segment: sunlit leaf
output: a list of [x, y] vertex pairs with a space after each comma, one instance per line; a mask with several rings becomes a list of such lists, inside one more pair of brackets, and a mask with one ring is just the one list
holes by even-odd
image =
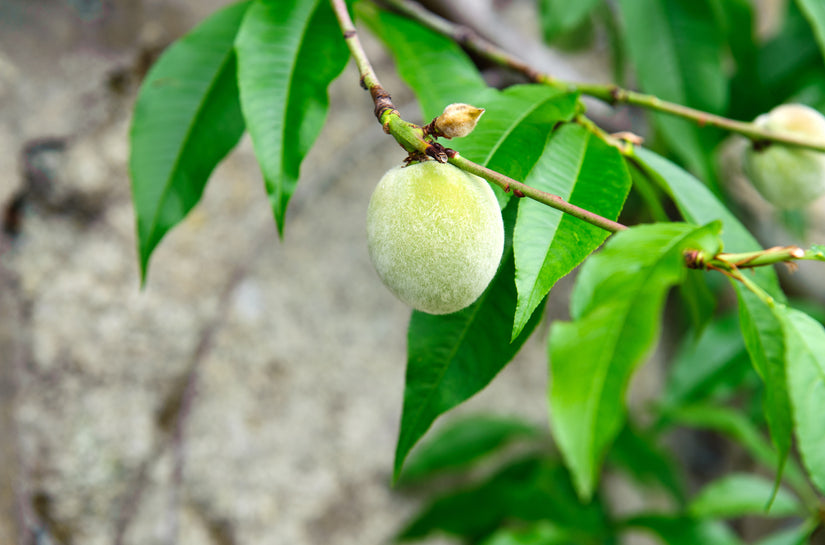
[[317, 137], [325, 121], [329, 103], [327, 87], [342, 71], [350, 56], [329, 3], [325, 0], [256, 0], [245, 16], [235, 43], [238, 61], [238, 82], [243, 113], [264, 178], [267, 192], [278, 228], [282, 234], [287, 205], [298, 182], [301, 163]]
[[240, 2], [217, 12], [166, 50], [149, 72], [141, 87], [135, 107], [130, 134], [130, 170], [136, 219], [141, 275], [145, 279], [151, 254], [164, 235], [182, 220], [199, 201], [212, 170], [238, 142], [244, 130], [244, 123], [238, 99], [235, 56], [233, 48], [234, 39], [250, 2]]
[[788, 383], [793, 412], [795, 434], [803, 463], [814, 484], [819, 488], [820, 492], [825, 492], [825, 427], [822, 422], [825, 411], [825, 330], [820, 323], [800, 311], [789, 309], [783, 320], [786, 336], [787, 353], [786, 358]]
[[[512, 337], [516, 337], [555, 283], [578, 265], [608, 237], [607, 231], [530, 199], [523, 199], [520, 203], [514, 238], [516, 281], [519, 296]], [[581, 125], [567, 124], [558, 129], [549, 139], [543, 153], [524, 182], [529, 185], [559, 196], [573, 204], [613, 220], [617, 218], [630, 188], [629, 172], [618, 150], [609, 145]]]
[[556, 322], [552, 328], [549, 343], [551, 373], [550, 416], [554, 435], [582, 498], [589, 498], [595, 487], [600, 466], [608, 446], [619, 432], [624, 421], [624, 396], [631, 375], [653, 344], [660, 326], [662, 305], [668, 289], [680, 281], [685, 271], [683, 253], [686, 248], [703, 250], [713, 254], [719, 249], [718, 223], [703, 227], [686, 224], [657, 223], [635, 227], [614, 235], [599, 253], [590, 258], [582, 269], [574, 289], [571, 306], [572, 322]]

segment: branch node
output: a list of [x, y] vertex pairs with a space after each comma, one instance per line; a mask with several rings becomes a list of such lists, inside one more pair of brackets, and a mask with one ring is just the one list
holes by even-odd
[[686, 249], [683, 254], [687, 268], [700, 270], [706, 268], [706, 255], [700, 250]]
[[525, 197], [525, 194], [520, 190], [516, 188], [513, 188], [513, 193], [515, 197], [521, 198]]
[[425, 153], [440, 163], [444, 163], [448, 162], [448, 155], [445, 147], [438, 143], [434, 142], [428, 145], [426, 149]]

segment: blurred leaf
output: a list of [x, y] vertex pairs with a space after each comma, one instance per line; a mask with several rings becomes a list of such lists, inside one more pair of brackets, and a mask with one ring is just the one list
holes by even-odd
[[484, 545], [580, 545], [569, 532], [547, 521], [542, 521], [524, 528], [513, 529], [507, 528], [497, 531], [481, 544]]
[[754, 88], [746, 89], [744, 93], [760, 95], [749, 100], [763, 99], [752, 113], [753, 117], [768, 110], [777, 104], [788, 101], [809, 79], [823, 80], [822, 74], [825, 69], [825, 62], [809, 23], [800, 11], [796, 2], [788, 2], [786, 12], [782, 18], [782, 26], [778, 34], [759, 49], [758, 67], [759, 79], [762, 84], [760, 92], [754, 93]]
[[813, 30], [820, 48], [823, 58], [825, 58], [825, 4], [820, 0], [796, 0], [800, 10], [803, 12]]
[[765, 385], [765, 394], [763, 400], [763, 408], [772, 440], [779, 453], [777, 472], [777, 480], [781, 476], [785, 460], [790, 452], [792, 427], [790, 402], [785, 371], [785, 352], [786, 348], [780, 315], [776, 313], [781, 306], [768, 307], [760, 298], [737, 282], [735, 286], [739, 302], [740, 325], [747, 349], [754, 367]]
[[657, 535], [665, 545], [741, 545], [741, 542], [727, 526], [717, 521], [702, 520], [664, 515], [642, 515], [629, 520], [624, 524], [631, 527], [647, 529]]
[[781, 530], [756, 542], [756, 545], [803, 545], [808, 543], [808, 537], [813, 530], [810, 524], [802, 524], [797, 527]]
[[503, 259], [496, 276], [486, 290], [475, 303], [456, 313], [444, 315], [433, 315], [417, 311], [413, 312], [408, 331], [408, 354], [404, 400], [394, 466], [394, 478], [398, 478], [405, 459], [410, 450], [429, 428], [437, 417], [481, 391], [516, 354], [540, 320], [541, 312], [537, 312], [530, 324], [515, 341], [510, 342], [510, 332], [516, 304], [512, 247], [512, 230], [516, 207], [512, 204], [503, 211], [506, 235]]
[[[704, 403], [698, 403], [693, 405], [680, 407], [665, 414], [667, 419], [678, 424], [693, 428], [715, 431], [735, 441], [746, 449], [750, 456], [765, 467], [771, 469], [775, 469], [779, 462], [779, 456], [753, 422], [741, 412], [729, 408], [716, 406]], [[796, 464], [789, 458], [786, 464], [784, 473], [789, 483], [793, 485], [796, 490], [805, 485], [805, 479]]]
[[392, 54], [400, 76], [411, 87], [419, 101], [422, 113], [422, 120], [425, 124], [442, 112], [445, 106], [458, 102], [470, 103], [477, 106], [477, 96], [484, 96], [488, 91], [494, 94], [494, 90], [488, 88], [472, 61], [454, 41], [403, 16], [380, 10], [373, 3], [359, 2], [357, 6], [357, 15], [384, 44]]
[[[740, 303], [740, 322], [748, 351], [754, 366], [765, 382], [766, 394], [764, 408], [774, 443], [781, 453], [777, 473], [781, 475], [781, 469], [790, 446], [790, 426], [787, 395], [783, 376], [782, 331], [776, 316], [756, 296], [737, 282], [733, 282]], [[752, 251], [762, 249], [753, 237], [729, 211], [697, 180], [683, 170], [648, 150], [636, 148], [636, 156], [640, 161], [639, 165], [669, 191], [686, 220], [698, 223], [718, 219], [723, 223], [722, 239], [728, 251]], [[751, 278], [771, 295], [777, 302], [785, 302], [785, 297], [779, 286], [775, 271], [767, 266], [753, 271]]]
[[724, 41], [729, 47], [731, 56], [736, 65], [736, 69], [730, 84], [730, 95], [728, 117], [744, 116], [749, 119], [753, 117], [756, 106], [764, 98], [749, 96], [755, 94], [754, 90], [762, 88], [758, 72], [758, 54], [754, 7], [750, 0], [710, 0], [717, 24], [725, 37]]
[[[561, 121], [569, 121], [578, 109], [578, 95], [562, 93], [543, 85], [519, 85], [511, 87], [500, 93], [488, 94], [475, 104], [486, 109], [475, 130], [468, 136], [449, 142], [451, 147], [467, 158], [520, 181], [526, 178], [545, 149], [545, 143], [553, 127]], [[512, 194], [506, 193], [497, 186], [493, 186], [501, 207], [505, 206]]]
[[540, 0], [539, 5], [543, 35], [545, 41], [551, 41], [560, 34], [574, 29], [583, 22], [593, 9], [599, 4], [600, 0], [581, 0], [574, 2], [567, 0]]
[[687, 224], [658, 223], [634, 227], [613, 236], [599, 253], [590, 258], [582, 269], [573, 292], [571, 304], [572, 322], [556, 322], [551, 330], [549, 352], [551, 365], [550, 416], [554, 435], [582, 498], [589, 498], [596, 485], [598, 470], [607, 448], [621, 428], [624, 418], [624, 395], [631, 375], [650, 348], [657, 335], [664, 298], [669, 288], [680, 281], [684, 272], [683, 251], [687, 248], [701, 249], [714, 255], [718, 250], [718, 222], [702, 228]]
[[698, 339], [692, 334], [687, 334], [677, 350], [662, 397], [662, 406], [667, 407], [675, 407], [688, 404], [722, 394], [733, 392], [749, 371], [752, 373], [749, 359], [739, 327], [737, 314], [729, 314], [724, 317], [710, 323]]
[[825, 330], [821, 324], [800, 311], [788, 309], [782, 319], [787, 341], [786, 365], [790, 397], [793, 408], [794, 428], [798, 447], [805, 467], [813, 482], [821, 492], [825, 492], [825, 426], [823, 418], [825, 414]]
[[165, 234], [181, 221], [200, 199], [212, 170], [238, 142], [244, 130], [244, 123], [238, 99], [235, 58], [233, 45], [236, 34], [250, 2], [241, 2], [218, 11], [166, 50], [149, 72], [140, 89], [136, 103], [130, 133], [130, 167], [142, 281], [146, 276], [150, 255]]
[[405, 467], [401, 479], [406, 482], [426, 478], [437, 472], [464, 467], [517, 439], [537, 436], [537, 431], [535, 427], [520, 420], [497, 416], [475, 415], [460, 419], [445, 426], [437, 435], [417, 449], [410, 458]]
[[238, 61], [238, 82], [243, 113], [263, 175], [278, 229], [282, 234], [287, 205], [297, 185], [301, 163], [317, 137], [325, 121], [329, 103], [327, 86], [340, 74], [350, 56], [329, 3], [324, 0], [256, 0], [246, 14], [235, 42]]
[[696, 335], [700, 334], [712, 319], [715, 311], [717, 302], [716, 295], [707, 284], [708, 275], [704, 271], [688, 270], [682, 283], [679, 287], [679, 292], [684, 309], [688, 316], [692, 329]]
[[[512, 337], [517, 336], [555, 283], [578, 265], [608, 237], [607, 231], [530, 199], [521, 199], [514, 234], [514, 247], [516, 270], [516, 285], [519, 294]], [[583, 126], [567, 123], [557, 130], [548, 140], [544, 151], [525, 181], [529, 185], [559, 196], [571, 203], [611, 219], [617, 218], [630, 188], [630, 177], [624, 161], [616, 148], [607, 144]]]
[[690, 503], [689, 508], [690, 514], [698, 518], [731, 518], [745, 515], [780, 516], [804, 515], [804, 510], [796, 498], [784, 488], [780, 488], [768, 511], [768, 503], [772, 498], [774, 490], [774, 482], [754, 474], [729, 474], [703, 487]]
[[424, 537], [437, 530], [474, 542], [488, 537], [506, 521], [548, 521], [567, 532], [575, 538], [575, 543], [586, 543], [606, 531], [606, 514], [600, 503], [596, 501], [584, 506], [578, 502], [567, 472], [555, 461], [530, 457], [509, 465], [485, 482], [472, 488], [457, 491], [437, 499], [420, 513], [415, 518], [400, 535], [398, 539], [415, 539]]
[[632, 425], [628, 423], [617, 437], [613, 446], [608, 454], [608, 462], [622, 468], [638, 482], [643, 484], [659, 486], [671, 493], [681, 504], [685, 499], [684, 484], [676, 466], [672, 455], [661, 448], [653, 434], [639, 430]]
[[[715, 113], [723, 113], [728, 103], [727, 82], [722, 65], [722, 52], [725, 39], [714, 20], [709, 0], [651, 0], [644, 2], [633, 0], [621, 0], [619, 4], [625, 27], [625, 37], [630, 58], [635, 66], [641, 88], [647, 93], [656, 95], [660, 98]], [[710, 180], [713, 171], [709, 159], [708, 133], [704, 131], [700, 137], [699, 127], [687, 120], [656, 113], [653, 117], [660, 135], [686, 163], [706, 180]]]

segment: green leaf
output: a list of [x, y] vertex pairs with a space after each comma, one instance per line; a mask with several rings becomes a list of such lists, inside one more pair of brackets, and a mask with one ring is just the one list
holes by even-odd
[[551, 366], [550, 417], [555, 438], [573, 477], [581, 498], [589, 498], [595, 488], [599, 467], [608, 446], [620, 430], [624, 420], [624, 394], [633, 371], [651, 347], [660, 326], [660, 315], [665, 295], [670, 287], [680, 282], [684, 272], [683, 251], [688, 248], [703, 250], [713, 254], [718, 250], [718, 223], [703, 227], [684, 224], [659, 223], [638, 226], [614, 235], [601, 252], [590, 258], [582, 269], [573, 292], [571, 307], [572, 322], [557, 322], [550, 332], [549, 351]]
[[[512, 336], [517, 337], [532, 315], [534, 310], [546, 296], [555, 283], [577, 266], [605, 240], [609, 233], [574, 217], [529, 199], [521, 199], [514, 235], [514, 246], [516, 270], [516, 284], [519, 296]], [[524, 183], [559, 196], [571, 203], [611, 219], [617, 218], [630, 188], [630, 176], [624, 161], [616, 148], [607, 144], [584, 127], [567, 123], [551, 135], [543, 152]]]
[[605, 512], [600, 502], [595, 501], [585, 506], [578, 502], [566, 471], [555, 461], [528, 457], [509, 465], [484, 482], [471, 488], [456, 491], [437, 499], [413, 520], [400, 535], [399, 539], [415, 539], [424, 537], [437, 530], [452, 535], [459, 536], [470, 542], [476, 542], [489, 536], [506, 521], [548, 521], [563, 529], [576, 538], [575, 543], [589, 542], [588, 536], [600, 535], [605, 532], [606, 520]]
[[235, 57], [233, 49], [234, 38], [250, 2], [241, 2], [218, 11], [166, 50], [149, 72], [141, 87], [135, 107], [130, 134], [130, 167], [142, 280], [146, 275], [151, 254], [164, 235], [182, 220], [200, 199], [212, 170], [238, 142], [245, 128], [238, 100]]
[[[718, 220], [722, 222], [723, 227], [721, 237], [726, 251], [733, 252], [758, 251], [762, 249], [758, 242], [733, 214], [696, 178], [670, 161], [644, 148], [636, 147], [634, 163], [666, 191], [673, 199], [685, 221], [700, 224], [704, 224]], [[762, 267], [752, 271], [752, 279], [779, 302], [785, 302], [785, 296], [780, 288], [775, 271], [769, 267]]]
[[[766, 393], [764, 407], [772, 438], [780, 454], [777, 471], [779, 476], [790, 447], [790, 424], [787, 394], [782, 369], [784, 365], [781, 326], [772, 309], [768, 309], [761, 300], [736, 281], [734, 287], [739, 298], [741, 327], [752, 363], [765, 382]], [[684, 218], [689, 221], [698, 222], [721, 220], [724, 226], [722, 236], [725, 247], [737, 251], [756, 251], [762, 249], [752, 236], [732, 214], [695, 178], [683, 170], [648, 150], [636, 148], [637, 164], [666, 189], [672, 196]], [[786, 299], [779, 286], [775, 271], [767, 266], [753, 271], [751, 278], [777, 301], [783, 303]]]
[[773, 495], [774, 485], [772, 481], [753, 474], [729, 474], [707, 485], [694, 497], [689, 506], [689, 513], [698, 518], [731, 518], [745, 515], [780, 516], [804, 515], [804, 510], [795, 497], [784, 488], [780, 488], [768, 510], [768, 503]]
[[825, 4], [820, 0], [796, 0], [800, 10], [803, 12], [813, 30], [822, 53], [824, 59], [825, 57]]
[[825, 411], [825, 330], [821, 324], [800, 311], [787, 309], [783, 322], [786, 338], [786, 369], [798, 447], [805, 467], [813, 482], [821, 492], [825, 492], [825, 429], [823, 422]]
[[524, 528], [513, 529], [507, 528], [498, 531], [485, 540], [481, 545], [563, 545], [574, 544], [578, 545], [571, 533], [547, 521], [541, 521]]
[[583, 22], [593, 9], [599, 4], [600, 0], [580, 0], [575, 2], [571, 2], [567, 0], [541, 0], [539, 4], [539, 8], [543, 33], [545, 41], [550, 41], [560, 34], [574, 29]]
[[400, 76], [411, 87], [419, 101], [422, 113], [422, 120], [425, 124], [442, 112], [445, 106], [458, 102], [475, 104], [476, 97], [494, 91], [488, 88], [472, 61], [455, 42], [403, 16], [379, 10], [372, 3], [360, 2], [357, 6], [357, 15], [382, 41], [392, 54]]
[[[619, 4], [625, 26], [625, 37], [630, 57], [636, 69], [641, 88], [646, 92], [667, 100], [715, 113], [723, 113], [727, 104], [727, 82], [722, 65], [723, 35], [714, 22], [713, 12], [708, 0], [651, 0], [644, 2], [633, 0], [621, 0]], [[654, 118], [658, 131], [674, 151], [707, 181], [712, 175], [712, 167], [708, 159], [707, 132], [700, 135], [698, 126], [686, 120], [657, 113]]]
[[[520, 181], [525, 179], [545, 149], [545, 143], [553, 127], [561, 121], [569, 121], [578, 110], [578, 95], [563, 93], [543, 85], [519, 85], [511, 87], [500, 93], [488, 94], [475, 105], [486, 109], [475, 130], [466, 137], [451, 141], [450, 146], [466, 158]], [[502, 209], [510, 199], [511, 193], [506, 193], [496, 186], [492, 186]]]
[[448, 424], [438, 434], [415, 451], [405, 466], [401, 479], [405, 482], [426, 478], [442, 471], [466, 467], [514, 440], [537, 436], [536, 428], [520, 420], [488, 415], [473, 415]]
[[677, 350], [662, 397], [662, 404], [665, 410], [703, 400], [711, 397], [733, 393], [749, 372], [753, 375], [749, 359], [739, 327], [738, 316], [734, 314], [728, 315], [710, 323], [698, 339], [692, 334], [687, 335]]
[[410, 450], [429, 428], [437, 417], [481, 391], [515, 355], [538, 323], [541, 312], [537, 314], [516, 341], [510, 342], [510, 331], [516, 304], [512, 247], [512, 227], [516, 207], [508, 206], [503, 212], [506, 234], [503, 262], [491, 284], [475, 303], [455, 314], [435, 315], [414, 311], [408, 328], [408, 355], [404, 398], [399, 435], [395, 454], [394, 477], [398, 478], [405, 459]]
[[238, 82], [243, 113], [263, 175], [278, 229], [282, 234], [287, 206], [298, 182], [301, 163], [317, 137], [325, 121], [329, 103], [327, 87], [341, 72], [350, 56], [329, 3], [324, 0], [256, 0], [245, 16], [235, 43], [238, 61]]
[[[715, 406], [705, 403], [698, 403], [693, 405], [680, 407], [665, 414], [665, 418], [671, 421], [684, 426], [718, 432], [735, 441], [743, 447], [751, 457], [765, 467], [771, 469], [775, 469], [779, 462], [779, 456], [755, 425], [741, 412], [728, 408]], [[784, 473], [788, 481], [797, 490], [806, 487], [805, 478], [792, 459], [788, 459]]]
[[741, 541], [736, 536], [727, 526], [717, 521], [697, 520], [690, 518], [655, 514], [638, 516], [626, 521], [626, 526], [649, 530], [659, 537], [664, 545], [741, 545]]
[[777, 480], [781, 475], [785, 461], [790, 451], [792, 426], [790, 401], [788, 391], [785, 370], [785, 342], [780, 314], [782, 306], [768, 306], [757, 296], [747, 288], [735, 283], [739, 303], [740, 325], [751, 362], [765, 385], [765, 394], [763, 400], [763, 408], [772, 440], [779, 454], [779, 461], [777, 469]]
[[717, 303], [716, 294], [708, 284], [708, 276], [704, 271], [688, 270], [684, 281], [679, 287], [680, 300], [688, 317], [690, 325], [696, 335], [700, 334], [713, 318]]
[[[540, 319], [540, 312], [536, 313], [521, 335], [511, 343], [510, 336], [516, 305], [516, 296], [512, 251], [512, 232], [510, 228], [504, 254], [506, 258], [491, 286], [474, 305], [456, 314], [436, 316], [415, 312], [411, 321], [408, 339], [408, 362], [404, 407], [395, 464], [396, 478], [408, 452], [426, 431], [437, 416], [464, 401], [485, 387], [516, 353]], [[555, 121], [572, 116], [576, 106], [576, 96], [531, 85], [509, 89], [500, 95], [501, 102], [495, 100], [492, 116], [485, 115], [476, 130], [462, 141], [461, 153], [471, 159], [512, 176], [516, 168], [531, 168], [543, 146], [529, 143], [538, 130], [544, 139]], [[503, 104], [526, 106], [521, 115], [515, 116], [498, 107]], [[503, 211], [506, 218], [509, 210], [516, 211], [513, 205]], [[501, 128], [503, 132], [492, 134], [493, 128]], [[531, 153], [531, 147], [539, 150]]]
[[671, 493], [679, 502], [683, 502], [685, 498], [684, 483], [675, 464], [673, 455], [663, 450], [654, 434], [638, 429], [628, 423], [617, 437], [608, 455], [608, 462], [613, 464], [623, 469], [638, 482], [647, 485], [653, 485], [661, 487]]

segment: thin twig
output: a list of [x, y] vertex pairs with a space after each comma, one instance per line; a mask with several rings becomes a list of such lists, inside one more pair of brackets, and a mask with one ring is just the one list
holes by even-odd
[[482, 37], [472, 30], [444, 19], [420, 6], [411, 0], [382, 0], [400, 13], [439, 33], [452, 39], [469, 50], [499, 65], [521, 73], [532, 81], [570, 92], [578, 92], [613, 105], [620, 104], [630, 104], [690, 120], [701, 126], [709, 126], [740, 134], [757, 143], [773, 142], [789, 146], [825, 152], [825, 142], [785, 132], [781, 133], [760, 129], [751, 123], [734, 120], [664, 100], [655, 96], [625, 89], [613, 84], [594, 84], [559, 80], [550, 75], [539, 71]]
[[376, 116], [386, 131], [394, 137], [404, 149], [413, 154], [423, 154], [441, 162], [449, 162], [467, 171], [482, 177], [508, 192], [513, 191], [515, 195], [528, 197], [611, 232], [615, 232], [626, 229], [626, 226], [574, 205], [555, 195], [539, 190], [464, 158], [457, 153], [425, 138], [423, 129], [402, 119], [392, 103], [390, 96], [381, 85], [361, 44], [356, 30], [343, 0], [330, 0], [339, 22], [343, 35], [360, 73], [362, 85], [368, 90], [373, 98]]

